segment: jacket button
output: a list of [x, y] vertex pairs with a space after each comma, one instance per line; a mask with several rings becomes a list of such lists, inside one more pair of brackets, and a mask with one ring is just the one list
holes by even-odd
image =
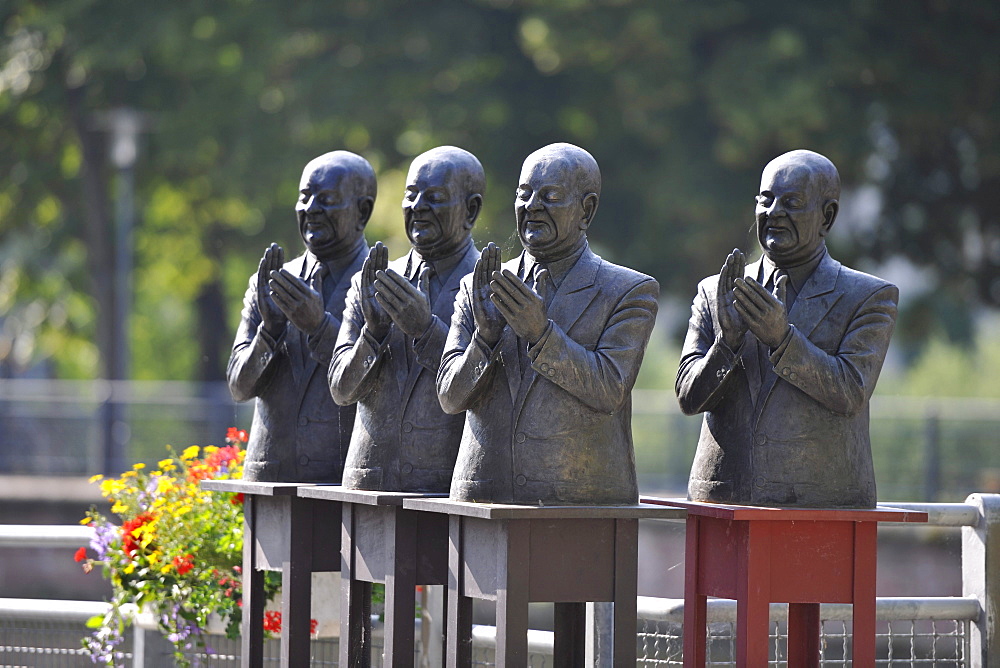
[[556, 373], [555, 369], [554, 368], [550, 368], [548, 371], [548, 375], [551, 377], [554, 377]]
[[524, 443], [526, 439], [526, 437], [524, 433], [518, 433], [515, 438], [516, 442], [519, 443]]
[[789, 379], [793, 381], [797, 379], [797, 375], [795, 372], [791, 372], [789, 375]]
[[789, 368], [788, 367], [784, 367], [782, 370], [782, 375], [788, 377], [791, 372]]
[[310, 458], [306, 455], [301, 455], [299, 458], [298, 462], [300, 466], [307, 466], [310, 462]]
[[409, 422], [404, 422], [402, 426], [402, 429], [404, 433], [409, 433], [413, 430], [413, 425]]
[[757, 434], [754, 439], [756, 444], [759, 445], [764, 445], [767, 441], [767, 437], [763, 434]]
[[546, 371], [547, 371], [549, 367], [548, 366], [546, 363], [542, 363], [540, 366], [541, 371], [545, 372]]
[[309, 423], [309, 418], [305, 416], [301, 416], [298, 421], [299, 426], [307, 426]]
[[404, 463], [401, 468], [402, 473], [405, 474], [409, 474], [412, 472], [413, 468], [412, 464], [408, 463]]
[[526, 477], [523, 475], [518, 475], [515, 480], [516, 484], [519, 486], [524, 486], [526, 483]]
[[767, 484], [767, 479], [762, 476], [756, 476], [754, 479], [754, 485], [760, 488], [764, 488]]

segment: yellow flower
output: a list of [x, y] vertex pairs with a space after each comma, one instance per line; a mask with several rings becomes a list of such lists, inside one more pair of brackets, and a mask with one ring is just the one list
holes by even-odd
[[169, 459], [164, 459], [159, 461], [157, 465], [159, 469], [166, 469], [167, 467], [172, 465], [172, 459], [168, 458]]
[[82, 519], [78, 522], [82, 525], [87, 525], [91, 524], [92, 520], [90, 517], [86, 517]]
[[123, 569], [123, 573], [127, 574], [131, 574], [135, 569], [135, 564], [131, 562]]
[[205, 449], [205, 454], [208, 455], [218, 451], [220, 449], [216, 446], [206, 446]]
[[88, 481], [90, 483], [94, 483], [103, 480], [103, 475], [99, 474], [93, 476], [91, 476]]
[[136, 477], [137, 476], [137, 472], [133, 470], [132, 471], [128, 471], [122, 474], [121, 479]]
[[111, 512], [117, 514], [121, 514], [127, 511], [127, 507], [120, 501], [116, 501], [111, 508]]
[[192, 459], [197, 457], [200, 451], [200, 447], [195, 445], [190, 446], [183, 451], [181, 455], [181, 459], [186, 460]]
[[171, 562], [167, 562], [159, 569], [161, 573], [162, 574], [166, 574], [171, 570], [172, 566]]
[[138, 470], [144, 469], [146, 465], [144, 463], [140, 462], [133, 465], [133, 469]]

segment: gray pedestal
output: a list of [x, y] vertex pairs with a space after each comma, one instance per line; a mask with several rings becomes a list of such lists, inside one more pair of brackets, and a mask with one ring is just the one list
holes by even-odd
[[636, 661], [636, 609], [638, 522], [640, 518], [682, 519], [685, 512], [647, 505], [542, 507], [467, 503], [441, 499], [405, 499], [403, 508], [448, 516], [449, 534], [447, 665], [451, 668], [464, 668], [471, 665], [472, 598], [497, 601], [496, 666], [520, 666], [528, 663], [528, 602], [555, 602], [555, 667], [583, 667], [585, 656], [585, 602], [609, 601], [614, 603], [613, 653], [615, 666], [634, 666]]
[[445, 585], [448, 578], [448, 517], [435, 513], [425, 513], [403, 509], [404, 500], [432, 498], [443, 496], [413, 493], [349, 490], [339, 486], [318, 485], [298, 489], [299, 496], [321, 502], [333, 502], [342, 506], [341, 545], [341, 580], [342, 584], [340, 666], [364, 666], [370, 664], [371, 644], [369, 609], [372, 582], [385, 584], [385, 620], [383, 666], [412, 667], [414, 663], [415, 621], [415, 585]]
[[298, 489], [307, 485], [296, 483], [273, 483], [236, 480], [208, 480], [200, 483], [206, 490], [244, 494], [243, 616], [242, 629], [242, 667], [247, 668], [263, 668], [264, 570], [277, 570], [282, 572], [282, 619], [280, 664], [282, 668], [309, 666], [310, 659], [311, 573], [340, 570], [340, 537], [335, 518], [339, 517], [340, 509], [318, 501], [297, 496]]

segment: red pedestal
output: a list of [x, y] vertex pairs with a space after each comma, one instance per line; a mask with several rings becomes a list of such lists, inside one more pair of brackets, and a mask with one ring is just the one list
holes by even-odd
[[704, 503], [673, 499], [642, 498], [642, 502], [663, 504], [687, 509], [684, 629], [684, 666], [703, 667], [706, 661], [706, 596], [713, 596], [737, 600], [736, 661], [738, 667], [766, 666], [768, 661], [769, 603], [788, 602], [788, 666], [819, 666], [820, 603], [853, 603], [853, 666], [875, 666], [876, 522], [926, 522], [926, 513], [882, 507], [866, 510], [768, 508]]

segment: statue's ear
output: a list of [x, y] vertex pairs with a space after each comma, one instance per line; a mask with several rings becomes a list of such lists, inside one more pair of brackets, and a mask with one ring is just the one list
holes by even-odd
[[823, 206], [823, 212], [824, 220], [820, 232], [820, 236], [826, 236], [832, 227], [839, 211], [839, 202], [835, 199], [830, 199], [825, 202]]
[[592, 192], [584, 195], [582, 203], [583, 207], [584, 215], [580, 223], [580, 229], [586, 230], [590, 225], [596, 214], [599, 202], [599, 198], [598, 194]]
[[359, 229], [363, 229], [366, 225], [372, 215], [374, 203], [374, 198], [370, 196], [366, 196], [358, 199], [359, 221]]
[[481, 194], [476, 193], [469, 196], [467, 200], [467, 214], [464, 223], [465, 229], [472, 229], [481, 211], [483, 200], [483, 198]]

